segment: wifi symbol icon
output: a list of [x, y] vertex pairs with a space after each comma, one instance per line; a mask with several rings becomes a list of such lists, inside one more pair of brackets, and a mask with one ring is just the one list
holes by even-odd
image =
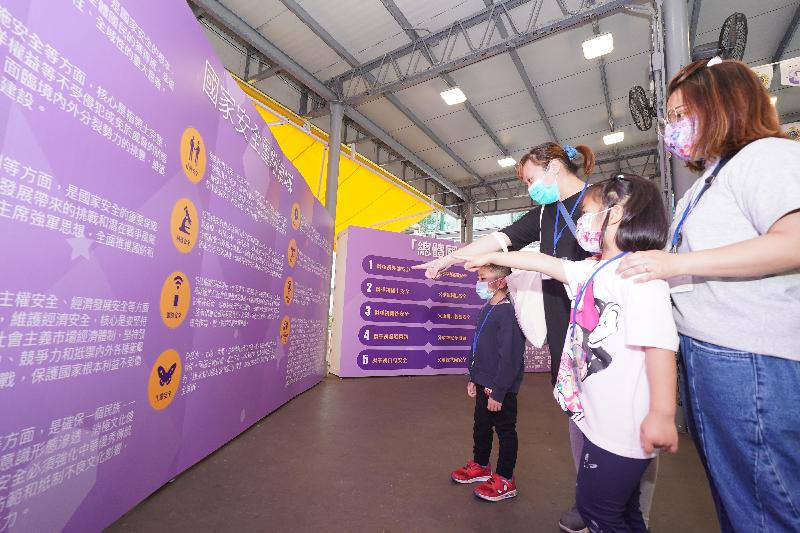
[[[191, 278], [185, 273], [181, 271], [173, 271], [165, 278], [161, 288], [160, 306], [161, 316], [162, 320], [166, 326], [173, 329], [177, 327], [187, 318], [191, 300]], [[164, 366], [165, 369], [169, 367]]]

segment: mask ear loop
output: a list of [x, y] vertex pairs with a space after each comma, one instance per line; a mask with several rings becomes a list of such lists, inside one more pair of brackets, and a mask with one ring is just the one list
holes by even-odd
[[[504, 276], [500, 278], [498, 278], [487, 283], [487, 288], [490, 288], [491, 284], [504, 280], [508, 276]], [[498, 288], [493, 290], [495, 292], [500, 289]]]
[[[544, 173], [540, 179], [534, 181], [541, 181], [543, 184], [546, 183], [546, 178], [548, 175], [548, 173], [552, 173], [554, 169], [553, 160], [549, 160], [545, 166]], [[557, 183], [558, 173], [556, 172], [553, 180], [556, 185]]]
[[610, 206], [607, 210], [605, 218], [601, 227], [600, 242], [600, 252], [602, 255], [603, 251], [605, 242], [605, 235], [608, 227], [608, 223], [610, 218], [610, 210], [614, 207], [620, 204], [615, 204], [614, 206]]
[[554, 184], [558, 185], [558, 179], [559, 173], [558, 169], [553, 162], [555, 160], [551, 160], [548, 164], [548, 168], [551, 168], [551, 172], [554, 174], [553, 181]]

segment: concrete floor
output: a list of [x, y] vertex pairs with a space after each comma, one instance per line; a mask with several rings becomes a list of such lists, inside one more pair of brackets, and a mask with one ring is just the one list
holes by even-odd
[[[471, 453], [472, 400], [466, 398], [464, 376], [398, 377], [341, 380], [332, 376], [266, 418], [213, 455], [180, 476], [107, 529], [110, 533], [153, 532], [167, 528], [171, 533], [307, 531], [348, 532], [466, 532], [556, 532], [558, 516], [573, 501], [575, 473], [569, 450], [566, 418], [552, 399], [548, 375], [528, 374], [519, 396], [520, 449], [516, 472], [519, 497], [493, 504], [473, 498], [470, 487], [453, 484], [448, 478], [451, 470], [465, 463]], [[663, 456], [650, 524], [653, 533], [718, 531], [704, 472], [688, 435], [681, 435], [679, 454]]]

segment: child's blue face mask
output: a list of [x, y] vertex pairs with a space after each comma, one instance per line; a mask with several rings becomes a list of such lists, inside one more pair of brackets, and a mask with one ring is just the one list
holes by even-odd
[[478, 281], [476, 284], [476, 292], [479, 297], [484, 300], [490, 299], [493, 294], [493, 292], [489, 290], [488, 282], [482, 281]]
[[476, 292], [481, 299], [486, 300], [490, 299], [495, 293], [498, 289], [492, 290], [490, 289], [489, 284], [498, 281], [504, 278], [500, 278], [491, 282], [481, 281], [476, 282]]

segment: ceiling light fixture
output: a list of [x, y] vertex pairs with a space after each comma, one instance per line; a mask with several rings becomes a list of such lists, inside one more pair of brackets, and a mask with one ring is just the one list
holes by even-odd
[[461, 103], [466, 101], [466, 96], [463, 92], [459, 87], [454, 87], [448, 90], [440, 92], [440, 95], [447, 105], [453, 105]]
[[516, 160], [512, 157], [509, 156], [498, 160], [498, 163], [501, 167], [506, 168], [513, 166], [516, 164]]
[[624, 141], [624, 131], [617, 131], [619, 132], [614, 132], [603, 136], [603, 141], [605, 145], [611, 145], [619, 143]]
[[613, 36], [611, 33], [607, 33], [585, 41], [582, 44], [584, 57], [588, 60], [597, 58], [612, 52], [614, 47]]

